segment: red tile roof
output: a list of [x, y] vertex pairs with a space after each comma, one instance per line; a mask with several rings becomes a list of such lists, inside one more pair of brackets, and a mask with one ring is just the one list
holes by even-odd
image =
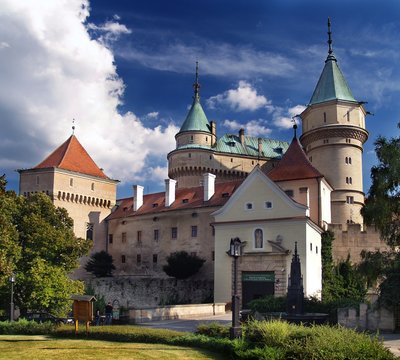
[[276, 166], [271, 170], [267, 174], [270, 179], [274, 181], [294, 180], [323, 177], [323, 175], [311, 164], [301, 146], [296, 136], [292, 141], [288, 149], [282, 158]]
[[71, 135], [64, 143], [55, 150], [44, 160], [41, 163], [34, 167], [35, 169], [48, 168], [54, 167], [97, 177], [108, 179], [102, 170], [98, 167], [90, 156], [74, 135]]
[[[177, 210], [202, 208], [207, 207], [221, 206], [225, 204], [229, 198], [242, 182], [244, 180], [237, 180], [228, 182], [215, 184], [215, 193], [209, 201], [203, 201], [204, 192], [203, 194], [204, 188], [200, 187], [176, 189], [176, 193], [175, 200], [170, 207], [165, 207], [165, 192], [156, 193], [144, 195], [143, 200], [143, 204], [135, 213], [133, 210], [133, 197], [121, 199], [117, 201], [118, 208], [113, 213], [109, 215], [107, 219], [115, 219], [130, 216], [161, 213], [163, 212]], [[182, 201], [187, 198], [187, 201]]]

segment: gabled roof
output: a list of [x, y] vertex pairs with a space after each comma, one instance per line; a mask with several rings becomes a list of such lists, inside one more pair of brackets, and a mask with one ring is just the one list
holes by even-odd
[[298, 139], [294, 137], [288, 149], [283, 157], [276, 166], [267, 174], [270, 179], [274, 181], [295, 180], [313, 178], [319, 178], [324, 176], [311, 164], [302, 148]]
[[50, 154], [47, 158], [37, 165], [34, 169], [51, 168], [53, 167], [80, 173], [83, 174], [108, 179], [108, 178], [100, 168], [96, 164], [78, 140], [75, 135], [71, 135], [66, 141]]
[[236, 180], [233, 181], [215, 184], [215, 192], [209, 201], [204, 201], [204, 188], [201, 186], [199, 187], [176, 189], [175, 200], [170, 207], [165, 207], [165, 192], [161, 192], [150, 194], [143, 195], [143, 204], [137, 211], [133, 211], [133, 197], [117, 200], [117, 209], [107, 217], [108, 220], [140, 215], [157, 214], [177, 210], [191, 209], [221, 206], [225, 203], [238, 187], [243, 180]]

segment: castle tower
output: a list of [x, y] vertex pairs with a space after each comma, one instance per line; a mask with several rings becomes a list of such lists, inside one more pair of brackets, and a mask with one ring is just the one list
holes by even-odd
[[117, 180], [112, 180], [104, 174], [103, 170], [99, 168], [78, 140], [75, 135], [71, 135], [68, 139], [55, 150], [45, 159], [33, 168], [18, 170], [20, 174], [20, 194], [26, 196], [36, 192], [43, 192], [50, 196], [55, 206], [65, 208], [74, 223], [74, 232], [77, 237], [94, 240], [93, 252], [103, 250], [106, 239], [106, 231], [103, 220], [111, 211], [116, 202], [116, 190]]
[[309, 104], [301, 115], [302, 121], [302, 135], [300, 140], [311, 162], [325, 177], [334, 189], [331, 195], [332, 203], [332, 223], [342, 224], [351, 223], [364, 223], [360, 211], [364, 203], [363, 181], [362, 174], [362, 161], [363, 145], [369, 136], [365, 126], [365, 118], [366, 112], [362, 103], [355, 99], [338, 65], [332, 47], [330, 22], [328, 18], [328, 54], [324, 67]]
[[[188, 187], [199, 186], [199, 178], [202, 178], [204, 165], [204, 160], [208, 165], [207, 155], [204, 154], [204, 150], [210, 150], [212, 146], [216, 143], [216, 128], [214, 122], [209, 122], [201, 105], [199, 92], [200, 86], [198, 76], [198, 62], [196, 62], [196, 79], [193, 85], [194, 90], [193, 103], [180, 130], [175, 136], [177, 149], [168, 154], [169, 168], [169, 177], [177, 180], [178, 187]], [[193, 166], [189, 166], [192, 162]]]

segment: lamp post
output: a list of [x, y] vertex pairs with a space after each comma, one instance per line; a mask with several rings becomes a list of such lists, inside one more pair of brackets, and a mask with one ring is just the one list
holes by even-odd
[[11, 275], [9, 278], [9, 280], [11, 284], [11, 294], [10, 311], [10, 322], [13, 322], [14, 320], [14, 284], [16, 280], [15, 274], [13, 273], [11, 273]]
[[238, 259], [241, 254], [242, 243], [239, 238], [231, 239], [229, 249], [227, 253], [229, 256], [233, 257], [233, 284], [232, 307], [232, 326], [230, 329], [230, 338], [233, 339], [241, 337], [242, 330], [240, 325], [239, 316], [239, 312], [240, 300], [239, 296], [237, 292], [237, 263]]

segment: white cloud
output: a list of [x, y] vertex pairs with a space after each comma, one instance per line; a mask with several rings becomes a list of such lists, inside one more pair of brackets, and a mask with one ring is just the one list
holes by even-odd
[[264, 120], [260, 119], [258, 120], [252, 120], [244, 124], [239, 123], [235, 120], [225, 120], [223, 124], [226, 128], [231, 129], [229, 130], [237, 131], [242, 128], [245, 130], [245, 134], [256, 137], [259, 136], [265, 136], [271, 133], [272, 131], [271, 129], [263, 125]]
[[227, 105], [233, 110], [238, 111], [242, 111], [247, 110], [254, 111], [263, 107], [270, 105], [270, 102], [265, 96], [257, 94], [257, 90], [252, 87], [248, 82], [241, 80], [238, 85], [238, 89], [231, 89], [226, 91], [222, 94], [219, 94], [208, 99], [207, 100], [207, 104], [210, 108], [214, 108], [220, 105]]
[[7, 48], [11, 46], [6, 42], [2, 41], [4, 42], [0, 42], [0, 49]]
[[274, 110], [273, 115], [273, 122], [276, 127], [283, 129], [289, 129], [293, 127], [294, 123], [293, 121], [295, 120], [298, 126], [302, 124], [299, 123], [301, 119], [292, 119], [295, 117], [300, 114], [304, 111], [306, 107], [302, 105], [297, 105], [290, 108], [285, 109], [280, 107], [276, 107]]
[[[231, 45], [231, 44], [215, 42], [196, 37], [190, 37], [190, 46], [182, 42], [175, 37], [171, 39], [163, 33], [156, 33], [152, 34], [146, 31], [146, 36], [150, 38], [149, 42], [153, 45], [149, 48], [145, 45], [140, 46], [132, 43], [132, 47], [125, 47], [118, 50], [118, 55], [132, 61], [137, 61], [142, 65], [149, 68], [165, 71], [171, 71], [179, 73], [193, 73], [193, 64], [196, 58], [199, 60], [201, 75], [206, 74], [216, 76], [237, 76], [239, 73], [242, 78], [248, 78], [258, 75], [262, 75], [284, 77], [291, 77], [297, 68], [292, 59], [279, 54], [268, 52], [258, 51], [249, 46]], [[193, 58], [193, 63], [187, 60]]]
[[110, 45], [114, 41], [118, 39], [121, 35], [126, 34], [130, 34], [131, 30], [126, 27], [125, 25], [118, 22], [119, 18], [118, 15], [114, 15], [114, 19], [118, 21], [107, 21], [101, 25], [97, 25], [93, 23], [88, 23], [87, 28], [91, 30], [97, 34], [99, 34], [98, 40], [102, 43], [106, 45]]
[[147, 114], [146, 117], [152, 119], [157, 119], [159, 115], [159, 112], [151, 112]]
[[[0, 25], [1, 41], [10, 45], [3, 48], [0, 63], [2, 74], [0, 97], [1, 128], [5, 138], [0, 144], [0, 167], [6, 169], [33, 167], [71, 135], [72, 118], [76, 118], [75, 134], [99, 166], [105, 169], [106, 175], [125, 181], [130, 181], [142, 173], [147, 161], [151, 157], [155, 173], [159, 173], [157, 161], [165, 163], [165, 154], [174, 147], [174, 135], [179, 129], [168, 123], [165, 127], [146, 128], [142, 121], [131, 111], [121, 115], [117, 110], [124, 92], [124, 83], [116, 72], [113, 53], [101, 42], [91, 38], [85, 23], [89, 15], [88, 0], [25, 1], [3, 0], [0, 12]], [[127, 33], [123, 25], [110, 24], [102, 26], [103, 36]]]

